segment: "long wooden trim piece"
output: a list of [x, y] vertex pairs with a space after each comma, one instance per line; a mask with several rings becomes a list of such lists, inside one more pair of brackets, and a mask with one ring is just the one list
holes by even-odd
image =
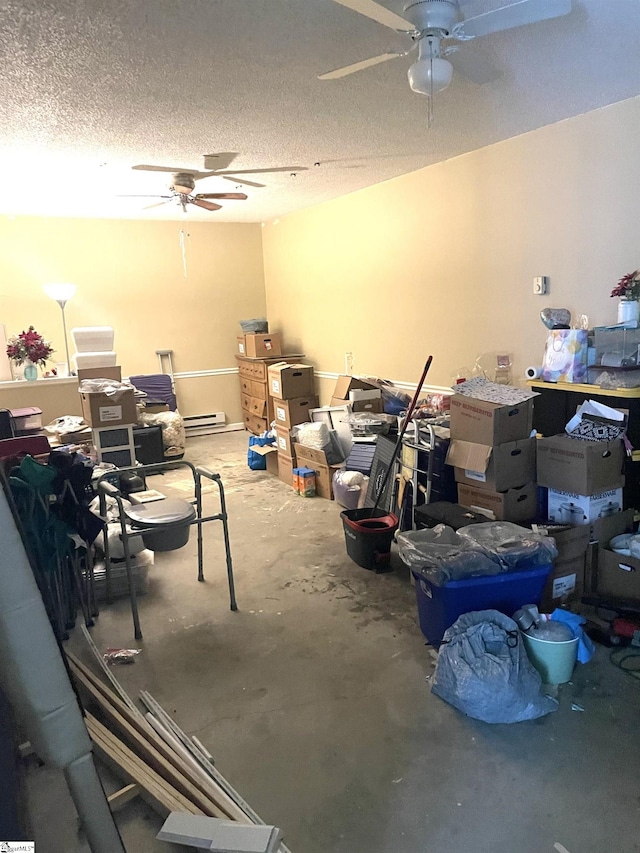
[[89, 713], [86, 713], [85, 718], [87, 729], [94, 744], [100, 753], [104, 753], [109, 759], [120, 767], [127, 777], [132, 779], [142, 789], [147, 792], [158, 807], [158, 812], [165, 813], [173, 811], [180, 811], [192, 814], [202, 814], [201, 810], [174, 788], [131, 750], [111, 732]]
[[[232, 810], [225, 801], [225, 808], [218, 804], [218, 791], [205, 786], [191, 775], [189, 766], [168, 746], [143, 717], [131, 713], [128, 707], [115, 695], [107, 696], [108, 688], [100, 683], [86, 667], [71, 654], [67, 653], [74, 676], [100, 709], [118, 729], [128, 742], [154, 770], [169, 781], [171, 785], [188, 797], [204, 814], [224, 819], [235, 819], [235, 814], [230, 814]], [[219, 799], [228, 799], [221, 790]]]

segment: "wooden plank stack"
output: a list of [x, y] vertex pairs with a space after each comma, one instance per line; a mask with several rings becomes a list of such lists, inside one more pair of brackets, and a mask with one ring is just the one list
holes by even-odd
[[[86, 710], [85, 721], [97, 755], [124, 780], [125, 786], [109, 798], [114, 811], [138, 794], [164, 818], [171, 812], [208, 816], [250, 825], [265, 825], [262, 820], [212, 764], [209, 753], [186, 735], [153, 697], [145, 691], [141, 691], [141, 699], [147, 710], [146, 714], [139, 711], [110, 672], [111, 688], [71, 653], [67, 652], [70, 668]], [[285, 845], [280, 844], [280, 853], [289, 853]]]

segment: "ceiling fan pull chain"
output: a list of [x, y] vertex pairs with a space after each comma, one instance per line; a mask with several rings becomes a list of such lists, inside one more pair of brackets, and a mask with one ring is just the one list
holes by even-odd
[[[186, 253], [185, 233], [181, 227], [179, 234], [179, 238], [182, 258], [184, 279], [187, 280], [188, 275], [187, 270], [187, 258]], [[186, 236], [189, 237], [189, 233]]]

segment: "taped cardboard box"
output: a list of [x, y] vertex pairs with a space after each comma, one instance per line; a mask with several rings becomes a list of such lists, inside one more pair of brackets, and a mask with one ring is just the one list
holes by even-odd
[[238, 353], [248, 358], [272, 358], [282, 355], [282, 342], [280, 333], [275, 333], [263, 334], [253, 333], [237, 337]]
[[[108, 395], [101, 392], [81, 393], [81, 406], [84, 420], [93, 427], [128, 425], [137, 423], [137, 410], [133, 386], [114, 395]], [[110, 379], [121, 382], [121, 366], [115, 366], [111, 367], [90, 368], [78, 370], [78, 379], [80, 384], [86, 379]]]
[[277, 399], [284, 400], [300, 398], [314, 393], [314, 371], [313, 366], [293, 363], [280, 362], [268, 367], [268, 390], [270, 395]]
[[293, 448], [293, 444], [289, 429], [276, 426], [276, 444], [278, 453], [285, 456], [290, 457], [295, 461], [297, 457]]
[[318, 407], [318, 395], [307, 395], [309, 396], [287, 400], [278, 400], [274, 402], [274, 417], [277, 427], [291, 429], [293, 426], [310, 421], [310, 409], [314, 409]]
[[539, 485], [560, 491], [576, 493], [582, 495], [593, 495], [624, 485], [623, 467], [625, 458], [621, 440], [599, 442], [576, 439], [564, 434], [543, 438], [537, 440], [537, 480]]
[[504, 491], [535, 480], [536, 464], [536, 438], [529, 438], [524, 440], [504, 443], [493, 447], [473, 442], [469, 442], [456, 439], [452, 440], [447, 453], [446, 464], [454, 466], [456, 482], [464, 483], [492, 491]]
[[607, 490], [596, 495], [584, 495], [551, 489], [548, 490], [548, 518], [557, 523], [576, 525], [587, 525], [592, 521], [614, 515], [622, 510], [623, 504], [623, 492], [621, 488]]
[[473, 509], [477, 507], [491, 512], [495, 520], [503, 520], [515, 522], [522, 522], [534, 518], [536, 514], [536, 484], [532, 482], [517, 488], [513, 488], [502, 492], [486, 490], [471, 485], [458, 483], [458, 502], [463, 506]]
[[308, 468], [314, 471], [316, 476], [316, 495], [330, 500], [334, 500], [333, 485], [333, 475], [335, 471], [345, 466], [341, 465], [329, 465], [324, 452], [297, 443], [293, 445], [296, 456], [297, 464]]
[[508, 405], [480, 400], [463, 394], [454, 394], [450, 400], [450, 424], [451, 438], [492, 446], [512, 441], [518, 441], [530, 437], [532, 429], [533, 398], [514, 405]]

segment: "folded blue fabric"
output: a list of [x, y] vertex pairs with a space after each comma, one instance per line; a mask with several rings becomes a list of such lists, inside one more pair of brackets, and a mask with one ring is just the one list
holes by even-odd
[[585, 633], [582, 626], [586, 622], [585, 618], [577, 614], [561, 609], [556, 609], [551, 615], [551, 619], [568, 625], [573, 631], [575, 636], [579, 638], [577, 658], [578, 662], [583, 663], [590, 661], [594, 653], [595, 649], [593, 642]]

